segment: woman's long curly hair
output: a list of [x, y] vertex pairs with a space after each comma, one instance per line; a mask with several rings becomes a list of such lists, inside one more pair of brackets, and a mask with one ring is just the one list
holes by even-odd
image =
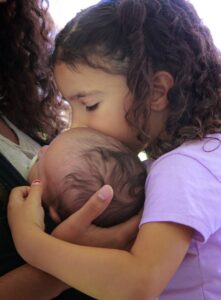
[[53, 24], [52, 20], [47, 12], [48, 5], [48, 1], [32, 0], [8, 0], [0, 5], [0, 112], [16, 125], [21, 130], [35, 138], [46, 136], [49, 140], [57, 134], [63, 125], [59, 117], [60, 107], [57, 96], [52, 77], [52, 73], [49, 67], [49, 57], [52, 47]]
[[[202, 139], [207, 134], [221, 132], [221, 56], [214, 44], [208, 28], [204, 25], [191, 4], [184, 0], [106, 0], [81, 12], [72, 20], [66, 26], [57, 37], [52, 63], [63, 62], [73, 67], [80, 63], [85, 63], [95, 68], [101, 68], [108, 72], [115, 74], [124, 74], [127, 78], [128, 87], [134, 98], [133, 104], [126, 115], [126, 119], [130, 125], [137, 128], [139, 133], [138, 137], [142, 145], [149, 155], [155, 158], [175, 148], [187, 140]], [[174, 84], [168, 94], [168, 116], [164, 134], [153, 142], [149, 144], [148, 127], [148, 119], [150, 115], [150, 97], [153, 91], [153, 76], [155, 72], [161, 70], [169, 72], [174, 77]]]

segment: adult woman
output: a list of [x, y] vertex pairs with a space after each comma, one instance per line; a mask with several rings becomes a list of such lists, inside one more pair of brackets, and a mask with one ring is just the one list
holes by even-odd
[[[56, 119], [58, 107], [49, 71], [47, 67], [47, 53], [52, 43], [49, 38], [50, 24], [46, 22], [46, 11], [42, 10], [36, 1], [0, 1], [0, 106], [1, 116], [0, 120], [1, 152], [15, 167], [22, 175], [29, 161], [38, 149], [38, 144], [26, 135], [32, 136], [35, 139], [41, 139], [39, 132], [47, 132], [47, 139], [52, 138], [59, 130], [59, 123]], [[22, 263], [14, 251], [10, 238], [8, 237], [7, 249], [5, 249], [6, 238], [1, 241], [1, 253], [7, 250], [8, 259], [3, 255], [4, 262], [5, 266], [1, 269], [0, 288], [0, 292], [1, 298], [11, 299], [15, 297], [19, 298], [24, 297], [34, 297], [33, 288], [28, 280], [29, 277], [37, 288], [37, 274], [26, 265], [19, 267]], [[2, 208], [1, 213], [1, 231], [5, 231], [4, 226], [4, 212]], [[8, 235], [4, 233], [3, 237], [9, 236]], [[36, 298], [40, 296], [36, 294]]]
[[[11, 163], [19, 173], [25, 177], [28, 164], [40, 147], [36, 140], [44, 143], [51, 140], [62, 128], [63, 124], [59, 117], [59, 113], [61, 106], [57, 100], [56, 93], [53, 83], [51, 73], [48, 67], [48, 57], [52, 44], [50, 36], [52, 32], [52, 23], [47, 13], [48, 2], [33, 0], [0, 0], [0, 7], [0, 151]], [[6, 255], [2, 260], [7, 264], [1, 271], [0, 284], [0, 299], [50, 299], [61, 293], [67, 286], [50, 276], [33, 268], [22, 262], [15, 252], [10, 235], [7, 241], [2, 237], [8, 236], [8, 231], [6, 215], [2, 204], [1, 211], [1, 229], [4, 233], [1, 237], [0, 253], [4, 248]], [[88, 215], [88, 207], [84, 208], [81, 213], [82, 226], [72, 239], [81, 236], [78, 241], [83, 242], [84, 237], [83, 233], [84, 226], [90, 228], [90, 222], [105, 208], [105, 202], [102, 207], [95, 209], [93, 215]], [[64, 233], [63, 224], [53, 233], [61, 238]], [[79, 295], [74, 299], [82, 299]], [[67, 220], [65, 230], [68, 229]], [[126, 233], [123, 228], [122, 234]], [[96, 202], [96, 198], [91, 199]], [[64, 300], [68, 297], [64, 295]], [[3, 200], [1, 196], [1, 205]]]

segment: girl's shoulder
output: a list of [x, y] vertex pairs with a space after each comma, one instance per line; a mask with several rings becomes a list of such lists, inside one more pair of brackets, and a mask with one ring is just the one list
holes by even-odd
[[172, 167], [178, 170], [195, 168], [199, 165], [199, 168], [207, 169], [211, 173], [221, 180], [221, 159], [220, 161], [221, 153], [221, 134], [209, 134], [204, 139], [187, 142], [183, 144], [175, 149], [165, 154], [160, 157], [153, 163], [151, 165], [150, 171], [152, 171], [156, 168], [163, 169]]
[[195, 230], [194, 238], [204, 242], [221, 227], [220, 211], [221, 207], [220, 197], [221, 191], [221, 135], [211, 135], [200, 141], [189, 142], [182, 145], [176, 149], [162, 156], [152, 164], [147, 179], [145, 188], [146, 196], [144, 212], [141, 224], [149, 222], [164, 221], [174, 222], [188, 226]]

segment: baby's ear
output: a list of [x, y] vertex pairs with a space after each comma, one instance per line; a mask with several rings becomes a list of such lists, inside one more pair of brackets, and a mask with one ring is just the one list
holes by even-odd
[[54, 222], [58, 224], [61, 223], [61, 219], [55, 208], [52, 206], [50, 206], [48, 207], [49, 215]]
[[167, 108], [168, 103], [168, 99], [167, 98], [169, 90], [171, 89], [174, 84], [173, 76], [169, 73], [165, 71], [158, 71], [154, 74], [153, 83], [153, 93], [151, 101], [151, 109], [154, 111], [158, 111], [158, 112], [162, 111]]

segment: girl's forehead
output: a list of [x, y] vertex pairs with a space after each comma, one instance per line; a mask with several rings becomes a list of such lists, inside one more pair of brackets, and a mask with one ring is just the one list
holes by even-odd
[[74, 69], [69, 67], [63, 63], [55, 65], [54, 71], [54, 75], [56, 83], [59, 89], [63, 95], [68, 99], [70, 99], [73, 93], [75, 95], [90, 92], [106, 92], [114, 90], [128, 89], [126, 81], [126, 77], [124, 75], [112, 74], [100, 69], [96, 69], [89, 66], [83, 65], [79, 65]]
[[75, 80], [79, 78], [80, 79], [82, 78], [86, 80], [88, 78], [96, 76], [99, 76], [102, 70], [96, 69], [86, 65], [80, 64], [74, 67], [72, 67], [64, 63], [58, 63], [60, 64], [56, 64], [54, 68], [54, 72], [55, 80], [57, 79], [64, 78], [64, 80], [67, 79], [74, 78]]

